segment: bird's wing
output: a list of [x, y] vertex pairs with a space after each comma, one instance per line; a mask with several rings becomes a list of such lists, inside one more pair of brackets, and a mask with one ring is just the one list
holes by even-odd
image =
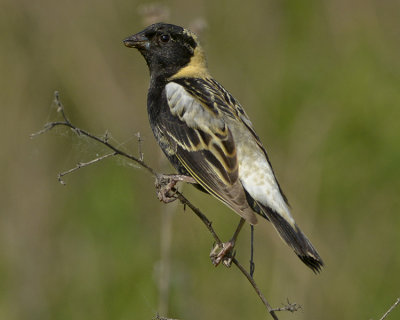
[[[186, 91], [197, 101], [199, 109], [193, 108], [181, 109], [180, 105], [182, 96], [170, 97], [170, 108], [173, 104], [177, 109], [173, 113], [179, 114], [181, 119], [185, 118], [185, 112], [192, 111], [194, 113], [186, 118], [195, 120], [190, 126], [201, 128], [206, 127], [206, 132], [212, 131], [217, 132], [227, 130], [228, 134], [221, 139], [232, 145], [232, 150], [238, 150], [242, 148], [241, 155], [235, 156], [232, 168], [236, 179], [241, 179], [241, 187], [246, 188], [246, 183], [251, 188], [246, 190], [249, 196], [248, 200], [253, 200], [252, 208], [272, 222], [274, 226], [284, 241], [291, 247], [304, 263], [310, 267], [314, 272], [319, 272], [324, 263], [311, 243], [296, 224], [290, 213], [287, 202], [274, 173], [266, 151], [254, 129], [252, 124], [245, 112], [237, 101], [219, 83], [212, 79], [181, 79], [180, 82]], [[226, 127], [226, 122], [236, 126], [235, 137], [237, 141], [235, 147], [231, 131]], [[242, 158], [241, 165], [242, 177], [237, 178], [238, 172], [237, 163]], [[247, 170], [250, 172], [249, 176], [242, 172]], [[244, 149], [242, 143], [250, 147]], [[243, 157], [247, 157], [248, 161], [243, 161]], [[256, 154], [253, 158], [251, 153]]]
[[253, 224], [257, 222], [256, 216], [247, 203], [245, 192], [238, 178], [238, 163], [234, 140], [231, 132], [224, 120], [220, 104], [216, 105], [212, 94], [207, 94], [208, 90], [203, 86], [194, 87], [183, 82], [179, 83], [174, 81], [167, 84], [165, 88], [165, 96], [168, 107], [165, 113], [160, 116], [158, 123], [159, 128], [166, 136], [175, 149], [176, 157], [197, 182], [205, 189], [230, 207], [249, 222]]
[[285, 195], [282, 190], [276, 177], [270, 161], [266, 150], [263, 145], [253, 126], [253, 125], [248, 116], [237, 100], [221, 85], [213, 79], [208, 79], [207, 81], [211, 86], [214, 90], [214, 94], [220, 97], [220, 100], [225, 101], [226, 108], [221, 110], [226, 113], [224, 114], [230, 115], [240, 121], [247, 129], [251, 134], [254, 140], [263, 153], [268, 163], [270, 169], [274, 177], [276, 184], [283, 199], [285, 203], [289, 206], [289, 203]]
[[[274, 179], [284, 202], [289, 206], [288, 200], [282, 190], [276, 177], [267, 153], [248, 116], [237, 100], [220, 84], [215, 80], [211, 78], [205, 79], [192, 78], [188, 79], [181, 79], [180, 82], [189, 92], [211, 108], [212, 109], [224, 114], [224, 116], [237, 120], [240, 123], [250, 132], [253, 139], [263, 153], [270, 169], [274, 177]], [[258, 212], [256, 204], [253, 208]]]

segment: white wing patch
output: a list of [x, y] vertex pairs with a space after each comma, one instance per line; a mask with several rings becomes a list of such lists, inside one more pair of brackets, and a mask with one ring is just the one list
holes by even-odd
[[[283, 217], [294, 226], [295, 222], [291, 215], [290, 210], [285, 201], [281, 193], [277, 182], [271, 167], [262, 150], [257, 143], [252, 134], [247, 128], [241, 128], [232, 131], [236, 146], [239, 165], [239, 179], [246, 190], [251, 196], [254, 199], [264, 205], [271, 208]], [[229, 122], [228, 124], [229, 128], [234, 128], [235, 126], [229, 126]]]
[[196, 129], [200, 129], [206, 132], [210, 132], [210, 128], [222, 130], [225, 126], [225, 122], [220, 116], [213, 113], [185, 90], [184, 87], [174, 82], [170, 82], [165, 87], [168, 104], [173, 115], [179, 117], [180, 120], [185, 122], [190, 127]]
[[237, 120], [228, 117], [222, 118], [222, 114], [215, 114], [186, 91], [184, 87], [174, 82], [169, 82], [165, 88], [168, 103], [171, 113], [192, 128], [201, 130], [214, 136], [213, 130], [222, 130], [227, 126], [231, 130], [236, 147], [239, 169], [239, 179], [246, 191], [250, 194], [252, 198], [275, 211], [283, 217], [294, 226], [295, 222], [285, 201], [279, 189], [279, 187], [273, 172], [264, 153], [258, 144], [249, 128], [253, 126], [245, 113], [241, 117], [243, 122], [242, 126], [238, 125]]

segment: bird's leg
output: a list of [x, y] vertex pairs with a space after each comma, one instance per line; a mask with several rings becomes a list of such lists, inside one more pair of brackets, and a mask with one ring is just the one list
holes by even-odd
[[159, 200], [165, 203], [169, 203], [174, 201], [177, 199], [174, 195], [176, 191], [175, 186], [178, 182], [182, 181], [183, 182], [195, 184], [196, 182], [191, 176], [171, 174], [170, 175], [162, 174], [157, 174], [155, 184], [157, 192], [157, 196]]
[[213, 248], [210, 254], [210, 257], [214, 266], [217, 266], [222, 262], [225, 266], [230, 267], [235, 253], [233, 250], [237, 238], [245, 222], [245, 218], [241, 218], [241, 219], [236, 229], [234, 234], [231, 239], [227, 242], [218, 244]]
[[251, 250], [250, 267], [250, 276], [253, 278], [254, 273], [255, 269], [254, 256], [254, 225], [251, 225]]

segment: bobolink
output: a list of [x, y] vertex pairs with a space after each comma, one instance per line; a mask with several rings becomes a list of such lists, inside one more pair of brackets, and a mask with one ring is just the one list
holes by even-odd
[[320, 271], [323, 261], [308, 239], [299, 228], [291, 215], [288, 203], [275, 176], [266, 151], [245, 112], [237, 100], [211, 76], [207, 68], [205, 55], [196, 35], [189, 30], [171, 24], [157, 23], [123, 40], [126, 46], [138, 49], [145, 59], [150, 71], [150, 85], [148, 93], [147, 107], [151, 128], [158, 143], [169, 160], [180, 174], [191, 176], [205, 191], [219, 199], [252, 225], [257, 223], [256, 213], [271, 222], [282, 238], [294, 251], [303, 262], [315, 272]]

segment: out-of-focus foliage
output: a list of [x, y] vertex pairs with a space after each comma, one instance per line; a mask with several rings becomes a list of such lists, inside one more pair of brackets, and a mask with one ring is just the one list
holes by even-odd
[[[170, 17], [167, 22], [188, 26], [200, 17], [208, 24], [202, 35], [212, 74], [242, 102], [268, 150], [277, 175], [292, 205], [294, 217], [318, 249], [327, 264], [321, 275], [314, 276], [280, 240], [269, 224], [263, 222], [256, 229], [256, 281], [271, 303], [277, 306], [289, 299], [302, 305], [303, 309], [295, 314], [280, 314], [280, 319], [378, 319], [399, 294], [400, 244], [399, 192], [400, 188], [400, 78], [400, 1], [263, 1], [200, 1], [165, 2]], [[0, 171], [0, 319], [151, 319], [159, 309], [160, 241], [166, 208], [156, 200], [152, 177], [124, 160], [109, 159], [66, 177], [66, 188], [57, 182], [57, 173], [105, 152], [104, 148], [65, 129], [56, 130], [31, 140], [29, 134], [40, 129], [45, 122], [57, 119], [55, 108], [51, 106], [53, 90], [59, 90], [69, 116], [79, 126], [99, 135], [109, 129], [115, 142], [133, 153], [137, 152], [135, 133], [140, 131], [144, 139], [143, 149], [146, 161], [160, 171], [168, 172], [172, 169], [163, 161], [149, 129], [145, 107], [148, 73], [144, 60], [137, 52], [122, 46], [122, 38], [143, 29], [143, 1], [50, 1], [2, 0], [0, 4], [0, 101], [2, 114], [1, 137], [2, 151]], [[257, 319], [266, 317], [264, 308], [248, 283], [235, 268], [213, 268], [207, 256], [213, 242], [204, 227], [193, 214], [178, 205], [172, 216], [170, 270], [169, 316], [181, 319]], [[220, 203], [188, 186], [184, 193], [205, 212], [226, 240], [233, 232], [238, 218]], [[237, 258], [246, 265], [249, 258], [249, 230], [246, 226], [237, 247]], [[396, 319], [400, 311], [395, 310], [391, 319]]]

